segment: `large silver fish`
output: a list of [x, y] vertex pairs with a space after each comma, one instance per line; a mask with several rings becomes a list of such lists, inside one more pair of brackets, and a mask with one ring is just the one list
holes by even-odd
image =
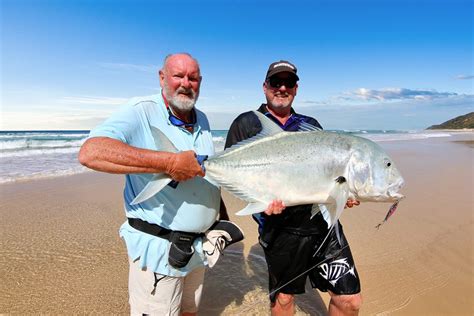
[[[351, 135], [316, 130], [310, 125], [302, 125], [303, 132], [285, 132], [272, 121], [259, 112], [255, 112], [262, 124], [262, 131], [256, 136], [233, 146], [222, 153], [210, 158], [204, 162], [206, 173], [206, 179], [224, 188], [235, 196], [248, 202], [248, 206], [236, 214], [243, 215], [264, 211], [272, 200], [279, 199], [287, 206], [306, 204], [314, 204], [313, 213], [318, 212], [323, 204], [328, 209], [330, 216], [328, 223], [331, 227], [340, 216], [349, 198], [361, 201], [386, 202], [395, 202], [393, 210], [403, 196], [398, 192], [404, 182], [402, 177], [393, 162], [379, 145], [367, 139]], [[139, 203], [154, 195], [167, 185], [171, 180], [166, 174], [157, 174], [132, 203]], [[177, 151], [162, 132], [152, 127], [158, 149], [168, 151]]]

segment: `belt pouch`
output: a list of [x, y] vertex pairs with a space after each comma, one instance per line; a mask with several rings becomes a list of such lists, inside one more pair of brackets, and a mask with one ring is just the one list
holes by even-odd
[[181, 268], [185, 266], [189, 261], [194, 253], [194, 249], [193, 244], [194, 240], [199, 236], [199, 234], [183, 232], [173, 231], [169, 240], [171, 242], [169, 251], [168, 260], [170, 265], [176, 268]]

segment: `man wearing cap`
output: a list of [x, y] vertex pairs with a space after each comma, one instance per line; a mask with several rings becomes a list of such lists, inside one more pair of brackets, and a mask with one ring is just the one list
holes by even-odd
[[[130, 262], [129, 283], [129, 301], [132, 315], [196, 315], [199, 305], [204, 277], [204, 267], [207, 263], [203, 248], [203, 234], [216, 222], [220, 208], [222, 220], [228, 218], [220, 196], [220, 190], [201, 177], [205, 174], [195, 155], [213, 155], [214, 149], [209, 124], [205, 114], [193, 107], [199, 96], [201, 77], [198, 62], [188, 53], [168, 55], [159, 74], [161, 93], [150, 97], [136, 98], [92, 131], [80, 150], [79, 159], [83, 165], [98, 171], [125, 175], [124, 204], [127, 220], [120, 228], [120, 235], [125, 241]], [[160, 192], [137, 204], [131, 203], [137, 196], [154, 178], [154, 174], [166, 174], [175, 181], [173, 186], [165, 186]], [[244, 237], [233, 231], [224, 232], [229, 225], [218, 225], [226, 239], [223, 244], [215, 233], [212, 240], [223, 249], [233, 236]], [[169, 141], [161, 142], [155, 138], [163, 133]], [[166, 145], [175, 148], [178, 152], [168, 152]]]
[[[328, 233], [328, 225], [325, 219], [328, 215], [326, 210], [322, 210], [316, 216], [311, 216], [312, 205], [301, 205], [284, 208], [284, 204], [273, 202], [273, 213], [268, 210], [264, 213], [253, 215], [259, 226], [259, 241], [265, 253], [269, 276], [269, 287], [272, 315], [294, 315], [294, 294], [304, 293], [307, 275], [313, 287], [330, 294], [329, 315], [357, 315], [361, 304], [360, 283], [348, 243], [339, 222], [338, 230], [332, 230], [327, 240], [323, 241]], [[267, 102], [259, 107], [258, 111], [264, 114], [286, 131], [298, 131], [301, 123], [311, 124], [317, 128], [322, 128], [316, 119], [295, 112], [291, 106], [297, 92], [299, 79], [295, 65], [287, 61], [281, 60], [270, 64], [263, 85], [263, 89]], [[263, 127], [254, 112], [250, 111], [239, 115], [233, 122], [229, 130], [225, 145], [226, 149], [239, 142], [252, 137], [259, 133]], [[347, 206], [359, 205], [359, 201], [347, 201]], [[336, 237], [339, 230], [340, 240]], [[320, 248], [316, 256], [312, 255]]]

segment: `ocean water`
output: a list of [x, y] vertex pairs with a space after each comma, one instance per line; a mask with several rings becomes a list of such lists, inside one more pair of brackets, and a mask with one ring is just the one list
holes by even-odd
[[[37, 178], [62, 176], [90, 171], [78, 163], [77, 156], [80, 147], [87, 137], [90, 131], [83, 130], [81, 131], [0, 131], [0, 183], [29, 180]], [[419, 139], [437, 137], [450, 137], [451, 133], [440, 131], [429, 131], [357, 130], [355, 131], [341, 131], [348, 133], [359, 135], [377, 142]], [[223, 130], [212, 131], [216, 152], [223, 151], [227, 131]]]

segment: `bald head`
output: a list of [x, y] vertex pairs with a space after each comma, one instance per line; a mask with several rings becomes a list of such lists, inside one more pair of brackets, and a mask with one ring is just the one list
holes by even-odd
[[166, 69], [169, 65], [173, 65], [175, 63], [185, 62], [194, 63], [196, 67], [197, 66], [199, 72], [199, 64], [197, 60], [191, 55], [188, 53], [177, 53], [175, 54], [170, 54], [165, 57], [163, 64], [162, 71], [165, 71]]
[[172, 109], [181, 112], [190, 112], [198, 98], [199, 94], [201, 79], [200, 71], [198, 62], [190, 54], [184, 53], [170, 54], [165, 58], [163, 68], [159, 71], [160, 83], [164, 95]]

